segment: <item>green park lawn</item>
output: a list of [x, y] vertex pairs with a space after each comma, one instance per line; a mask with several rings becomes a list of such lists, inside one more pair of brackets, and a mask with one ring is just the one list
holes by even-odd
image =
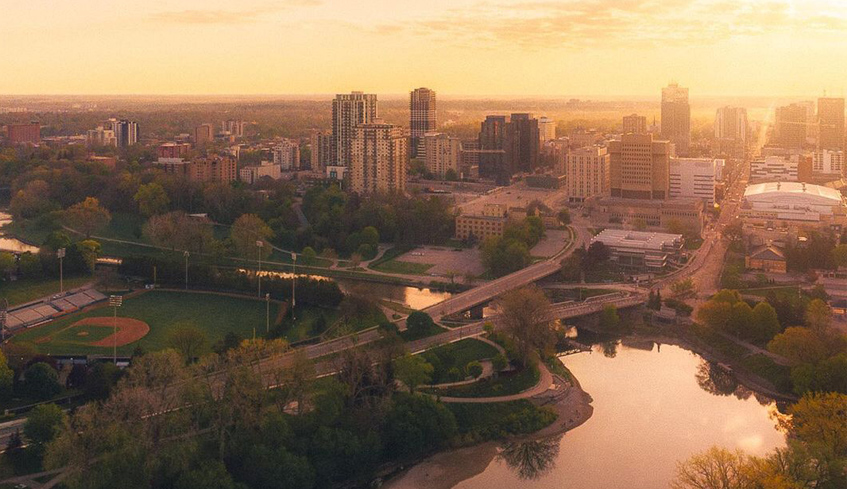
[[[58, 293], [60, 285], [59, 279], [48, 278], [50, 279], [23, 279], [10, 282], [0, 281], [0, 298], [6, 298], [11, 306], [22, 304]], [[81, 276], [79, 277], [66, 277], [64, 280], [64, 286], [65, 290], [73, 289], [94, 281], [95, 279], [90, 276]]]
[[[255, 299], [196, 293], [164, 291], [151, 291], [125, 300], [118, 312], [118, 316], [134, 318], [146, 322], [151, 330], [142, 340], [117, 348], [121, 354], [131, 354], [137, 346], [149, 351], [166, 348], [169, 333], [175, 325], [191, 322], [205, 332], [209, 346], [231, 331], [245, 338], [253, 337], [254, 327], [257, 335], [264, 333], [266, 321], [266, 306], [264, 301]], [[103, 328], [86, 328], [89, 336], [79, 336], [80, 328], [69, 328], [72, 324], [86, 317], [112, 317], [112, 308], [104, 307], [92, 311], [72, 315], [20, 333], [12, 339], [16, 342], [33, 342], [41, 352], [52, 354], [108, 354], [111, 350], [107, 347], [97, 347], [88, 344], [109, 335]], [[279, 304], [271, 302], [270, 317], [272, 326], [277, 316]], [[38, 342], [39, 338], [50, 337], [49, 342]]]
[[386, 273], [416, 275], [421, 275], [426, 274], [428, 270], [432, 268], [435, 264], [417, 263], [407, 262], [396, 259], [392, 259], [371, 267], [372, 269]]
[[497, 378], [485, 379], [475, 383], [463, 386], [440, 389], [434, 389], [430, 391], [439, 395], [447, 397], [466, 397], [471, 398], [505, 396], [517, 394], [534, 386], [538, 383], [540, 377], [540, 373], [537, 367], [525, 368], [516, 372], [501, 373]]
[[[463, 380], [467, 374], [465, 368], [469, 362], [493, 358], [499, 351], [493, 346], [485, 342], [471, 338], [440, 346], [420, 354], [434, 367], [432, 378], [432, 384], [444, 383]], [[455, 368], [459, 373], [458, 378], [451, 378], [450, 370]]]

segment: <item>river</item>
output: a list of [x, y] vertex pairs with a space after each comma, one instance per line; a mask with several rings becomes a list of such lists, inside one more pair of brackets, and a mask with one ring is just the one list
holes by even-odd
[[[775, 403], [740, 386], [718, 367], [707, 363], [700, 356], [675, 346], [649, 343], [611, 342], [593, 347], [593, 351], [564, 356], [562, 360], [593, 399], [594, 414], [587, 422], [562, 436], [528, 445], [514, 444], [492, 460], [482, 472], [454, 486], [458, 489], [533, 488], [640, 488], [666, 488], [674, 476], [677, 463], [714, 445], [760, 455], [786, 443], [770, 415], [777, 410]], [[493, 454], [492, 450], [480, 447], [481, 452]]]
[[27, 252], [38, 253], [39, 248], [34, 246], [29, 245], [17, 239], [5, 237], [1, 227], [12, 222], [12, 216], [9, 214], [4, 212], [0, 212], [0, 251], [23, 252]]

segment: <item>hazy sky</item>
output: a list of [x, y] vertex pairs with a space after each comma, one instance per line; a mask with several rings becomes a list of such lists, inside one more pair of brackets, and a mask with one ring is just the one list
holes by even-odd
[[100, 94], [145, 93], [238, 94], [329, 93], [359, 90], [384, 94], [405, 92], [414, 87], [426, 85], [446, 95], [654, 95], [670, 80], [679, 81], [695, 95], [796, 95], [843, 94], [847, 67], [847, 12], [841, 0], [165, 0], [0, 0], [0, 40], [0, 94]]

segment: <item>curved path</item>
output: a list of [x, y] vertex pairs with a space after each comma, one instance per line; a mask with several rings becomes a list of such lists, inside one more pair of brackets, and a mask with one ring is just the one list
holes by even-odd
[[480, 398], [452, 397], [439, 396], [440, 400], [445, 403], [489, 403], [506, 402], [530, 398], [542, 394], [550, 389], [550, 387], [553, 383], [553, 377], [549, 370], [543, 362], [539, 362], [538, 366], [540, 374], [538, 383], [534, 386], [517, 394], [502, 396]]

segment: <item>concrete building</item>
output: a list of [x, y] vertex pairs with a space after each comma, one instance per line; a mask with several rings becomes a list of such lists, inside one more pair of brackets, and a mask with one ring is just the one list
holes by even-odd
[[461, 171], [465, 178], [478, 178], [479, 174], [479, 139], [465, 139], [461, 141], [461, 161], [460, 165]]
[[539, 118], [538, 121], [540, 141], [542, 144], [545, 142], [556, 139], [556, 121], [555, 121], [545, 116]]
[[237, 163], [235, 159], [229, 156], [222, 156], [216, 155], [200, 158], [196, 158], [188, 161], [173, 159], [165, 159], [157, 161], [157, 166], [163, 169], [167, 172], [181, 176], [192, 182], [210, 182], [229, 183], [236, 180], [237, 176]]
[[183, 159], [188, 157], [191, 147], [189, 143], [165, 143], [157, 146], [157, 159]]
[[427, 171], [443, 179], [448, 171], [452, 170], [458, 178], [460, 173], [460, 169], [462, 153], [462, 143], [460, 138], [452, 137], [444, 133], [430, 132], [425, 134], [423, 140], [425, 149], [424, 154]]
[[488, 178], [498, 178], [502, 175], [508, 172], [505, 166], [505, 153], [504, 144], [506, 125], [506, 116], [488, 116], [481, 124], [479, 136], [479, 173], [481, 177]]
[[796, 235], [797, 231], [803, 229], [818, 229], [840, 231], [847, 223], [847, 209], [844, 198], [838, 190], [826, 187], [798, 182], [768, 182], [748, 185], [744, 195], [740, 215], [746, 229], [752, 232], [771, 232]]
[[194, 128], [194, 141], [196, 146], [201, 147], [205, 145], [214, 141], [214, 129], [212, 124], [202, 124]]
[[603, 135], [599, 132], [595, 130], [575, 129], [570, 134], [568, 137], [571, 149], [581, 148], [582, 147], [598, 145], [603, 141]]
[[815, 181], [829, 181], [841, 179], [844, 175], [845, 169], [844, 152], [840, 151], [820, 149], [812, 153], [812, 176]]
[[86, 142], [88, 146], [117, 146], [117, 140], [114, 132], [109, 128], [107, 128], [100, 126], [95, 129], [87, 131]]
[[36, 122], [25, 124], [8, 124], [6, 127], [7, 139], [10, 144], [24, 144], [28, 143], [32, 144], [36, 144], [40, 143], [41, 139], [40, 133], [41, 129], [40, 123]]
[[671, 263], [677, 262], [682, 255], [684, 243], [683, 236], [679, 234], [670, 234], [651, 232], [644, 232], [616, 229], [606, 229], [592, 238], [591, 243], [599, 242], [604, 244], [611, 252], [610, 261], [627, 270], [654, 272], [661, 272]]
[[662, 89], [661, 118], [661, 137], [668, 140], [675, 145], [676, 152], [683, 156], [688, 155], [690, 143], [690, 119], [689, 90], [674, 83]]
[[606, 148], [597, 146], [590, 146], [574, 150], [566, 156], [565, 174], [567, 183], [568, 197], [569, 202], [584, 202], [586, 198], [608, 194], [610, 182], [610, 157]]
[[461, 240], [474, 239], [478, 241], [483, 241], [490, 236], [502, 237], [508, 218], [505, 206], [498, 204], [485, 204], [481, 214], [475, 215], [460, 215], [456, 217], [455, 225], [456, 231], [456, 237]]
[[772, 144], [785, 148], [801, 148], [805, 146], [807, 141], [807, 134], [811, 121], [808, 117], [808, 110], [806, 104], [792, 104], [790, 105], [776, 108], [774, 130]]
[[332, 135], [328, 132], [317, 130], [312, 130], [310, 137], [310, 145], [311, 149], [310, 162], [310, 166], [312, 171], [322, 172], [325, 167], [332, 163], [331, 155]]
[[817, 114], [819, 129], [819, 142], [818, 146], [820, 149], [837, 150], [841, 150], [845, 149], [845, 98], [818, 98]]
[[540, 141], [539, 121], [528, 113], [513, 113], [505, 129], [504, 146], [509, 174], [509, 176], [519, 172], [528, 173], [532, 172], [537, 168], [539, 155]]
[[754, 160], [750, 162], [751, 167], [749, 181], [752, 183], [758, 183], [776, 181], [787, 181], [796, 182], [798, 179], [798, 172], [799, 160], [794, 158], [775, 156], [769, 156], [763, 159]]
[[288, 139], [284, 139], [272, 149], [273, 159], [273, 163], [280, 166], [281, 170], [285, 171], [300, 170], [300, 150], [299, 143], [296, 141]]
[[410, 94], [410, 154], [412, 158], [422, 158], [425, 156], [421, 151], [425, 151], [424, 138], [426, 134], [437, 130], [436, 92], [427, 88], [419, 88], [414, 90]]
[[716, 160], [707, 158], [671, 158], [669, 166], [669, 197], [673, 199], [683, 198], [688, 199], [702, 199], [707, 207], [713, 207], [715, 203]]
[[714, 126], [714, 139], [739, 141], [746, 144], [748, 136], [748, 122], [747, 111], [745, 108], [727, 106], [717, 109]]
[[244, 136], [245, 121], [235, 120], [227, 120], [221, 122], [221, 132], [224, 134], [229, 135], [236, 138], [240, 138]]
[[640, 116], [636, 114], [632, 114], [623, 118], [622, 134], [627, 134], [631, 133], [638, 134], [647, 134], [647, 123], [646, 116]]
[[668, 199], [669, 183], [669, 160], [672, 152], [671, 145], [668, 141], [655, 141], [652, 134], [624, 134], [619, 141], [610, 141], [608, 147], [610, 158], [610, 196], [632, 199]]
[[348, 94], [338, 94], [332, 103], [332, 126], [331, 159], [334, 166], [349, 166], [351, 161], [352, 142], [356, 135], [356, 126], [362, 124], [368, 124], [375, 121], [378, 116], [378, 109], [377, 96], [373, 94], [365, 94], [361, 92], [352, 92]]
[[698, 235], [702, 232], [704, 203], [701, 199], [646, 200], [609, 197], [591, 198], [586, 204], [586, 208], [590, 209], [592, 222], [595, 226], [602, 227], [610, 226], [665, 231], [672, 227], [682, 227]]
[[380, 122], [366, 124], [360, 124], [355, 127], [355, 136], [352, 141], [351, 148], [351, 158], [349, 168], [350, 189], [361, 194], [367, 194], [381, 192], [403, 192], [405, 188], [408, 156], [408, 141], [401, 127]]
[[779, 273], [783, 274], [787, 273], [787, 262], [783, 251], [777, 247], [772, 245], [764, 245], [752, 249], [745, 257], [745, 268], [749, 270], [754, 270], [771, 273]]
[[262, 161], [258, 166], [248, 166], [244, 167], [239, 170], [239, 179], [245, 183], [252, 184], [264, 177], [268, 177], [275, 180], [279, 180], [282, 174], [280, 165], [267, 161]]
[[138, 142], [139, 132], [137, 122], [125, 120], [110, 119], [111, 129], [114, 133], [117, 147], [124, 148], [135, 144]]

